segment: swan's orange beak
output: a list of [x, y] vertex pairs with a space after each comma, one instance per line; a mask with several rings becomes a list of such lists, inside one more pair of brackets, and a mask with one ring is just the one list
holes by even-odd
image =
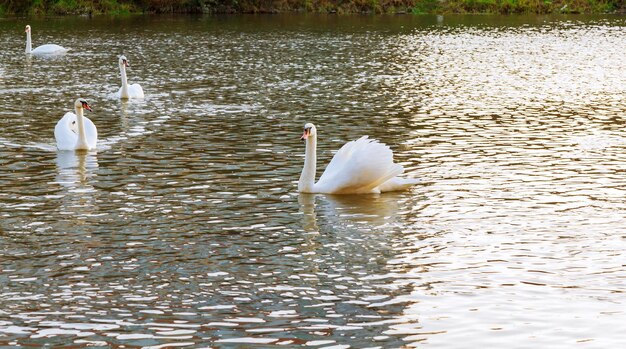
[[123, 60], [123, 64], [127, 67], [130, 67], [130, 65], [128, 61], [129, 60]]
[[303, 135], [301, 136], [301, 140], [306, 140], [308, 137], [310, 133], [310, 129], [304, 129]]
[[82, 103], [82, 107], [87, 110], [91, 112], [92, 112], [92, 108], [86, 103]]

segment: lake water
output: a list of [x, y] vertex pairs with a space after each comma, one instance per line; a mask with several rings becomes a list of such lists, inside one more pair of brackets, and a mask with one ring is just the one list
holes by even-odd
[[[287, 347], [344, 348], [614, 348], [626, 346], [626, 294], [626, 129], [626, 17], [574, 17], [296, 16], [73, 18], [41, 20], [0, 19], [0, 346], [251, 348]], [[314, 122], [319, 129], [319, 173], [341, 144], [365, 134], [389, 144], [409, 176], [423, 180], [411, 192], [357, 196], [298, 195], [296, 185], [303, 161], [302, 125]], [[88, 115], [99, 128], [99, 150], [85, 154], [55, 151], [54, 124], [79, 96], [88, 100], [95, 111]], [[117, 56], [123, 53], [130, 59], [129, 82], [142, 84], [147, 97], [142, 101], [119, 102], [113, 95], [120, 86]], [[53, 42], [73, 49], [58, 59], [25, 58], [25, 23], [33, 27], [33, 46]]]

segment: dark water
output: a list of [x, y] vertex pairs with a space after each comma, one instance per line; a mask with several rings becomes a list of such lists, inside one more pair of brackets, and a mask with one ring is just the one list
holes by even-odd
[[[233, 16], [229, 17], [146, 17], [119, 19], [0, 20], [0, 308], [0, 346], [101, 347], [153, 348], [172, 347], [248, 348], [253, 347], [396, 348], [406, 347], [613, 348], [626, 345], [622, 324], [626, 321], [625, 213], [626, 18], [620, 17], [396, 17]], [[300, 131], [305, 122], [315, 122], [320, 133], [319, 160], [322, 169], [342, 143], [366, 134], [390, 145], [410, 176], [423, 182], [409, 192], [371, 196], [298, 195], [295, 188], [304, 157]], [[53, 126], [79, 96], [90, 100], [100, 137], [98, 150], [85, 155], [55, 151]], [[129, 82], [141, 84], [147, 96], [143, 101], [120, 102], [113, 96], [120, 84], [116, 57], [123, 53], [130, 59]], [[33, 26], [33, 47], [50, 42], [73, 48], [68, 55], [56, 59], [26, 58], [24, 24]]]

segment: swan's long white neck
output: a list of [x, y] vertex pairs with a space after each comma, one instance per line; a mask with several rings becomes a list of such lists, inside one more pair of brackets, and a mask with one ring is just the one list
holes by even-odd
[[316, 170], [316, 157], [317, 135], [315, 132], [314, 134], [310, 135], [306, 140], [305, 159], [303, 168], [298, 184], [298, 188], [299, 192], [312, 193], [315, 182]]
[[86, 135], [84, 123], [83, 108], [80, 108], [76, 107], [75, 109], [77, 117], [78, 135], [78, 140], [75, 149], [78, 150], [88, 150], [89, 148]]
[[129, 98], [128, 85], [125, 66], [122, 62], [122, 64], [120, 64], [120, 70], [122, 83], [121, 92], [121, 98]]
[[32, 49], [31, 34], [30, 30], [28, 31], [26, 31], [26, 44], [25, 53], [29, 54], [30, 52], [31, 54]]

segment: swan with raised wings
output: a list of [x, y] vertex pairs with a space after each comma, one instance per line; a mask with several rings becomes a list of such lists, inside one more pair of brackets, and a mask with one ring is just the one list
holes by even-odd
[[129, 85], [127, 80], [126, 71], [126, 67], [130, 67], [128, 59], [123, 55], [119, 57], [119, 66], [121, 75], [122, 85], [118, 93], [118, 97], [122, 99], [139, 98], [144, 98], [144, 93], [142, 88], [139, 84], [135, 84]]
[[306, 141], [305, 159], [304, 166], [298, 184], [298, 192], [309, 193], [346, 194], [379, 193], [384, 192], [404, 190], [418, 183], [418, 179], [408, 179], [396, 177], [404, 171], [403, 166], [393, 163], [393, 153], [389, 147], [365, 136], [344, 144], [334, 156], [319, 180], [315, 184], [317, 135], [316, 127], [308, 122], [304, 127], [304, 132], [301, 138]]
[[30, 25], [26, 25], [25, 29], [26, 35], [26, 45], [25, 52], [26, 54], [41, 55], [54, 55], [63, 54], [69, 51], [69, 48], [65, 48], [59, 45], [53, 44], [47, 44], [39, 46], [34, 49], [32, 49], [31, 33], [31, 29]]
[[80, 98], [76, 100], [74, 105], [76, 114], [68, 112], [56, 124], [54, 133], [58, 150], [91, 150], [96, 148], [97, 142], [97, 129], [93, 122], [88, 118], [83, 115], [83, 110], [93, 111], [90, 106], [84, 99]]

